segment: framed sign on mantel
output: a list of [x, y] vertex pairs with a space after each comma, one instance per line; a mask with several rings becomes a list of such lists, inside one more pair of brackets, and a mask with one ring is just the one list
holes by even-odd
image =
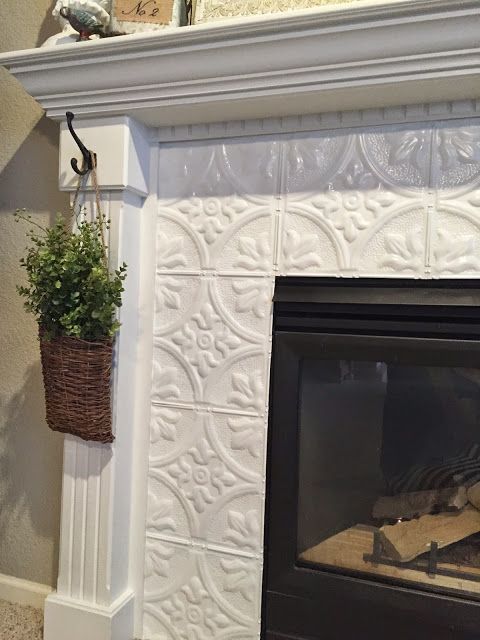
[[188, 21], [188, 9], [189, 3], [185, 0], [112, 0], [112, 7], [111, 11], [112, 25], [113, 30], [123, 31], [130, 33], [153, 30], [164, 29], [170, 27], [176, 27], [185, 26]]

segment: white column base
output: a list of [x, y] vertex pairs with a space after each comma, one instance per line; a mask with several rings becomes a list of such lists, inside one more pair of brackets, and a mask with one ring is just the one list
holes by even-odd
[[61, 597], [54, 593], [49, 596], [45, 602], [44, 635], [44, 640], [104, 640], [133, 640], [134, 634], [134, 594], [130, 591], [117, 599], [109, 608], [93, 604], [90, 606], [81, 601]]

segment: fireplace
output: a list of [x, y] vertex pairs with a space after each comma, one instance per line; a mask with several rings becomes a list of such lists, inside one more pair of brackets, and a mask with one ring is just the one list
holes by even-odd
[[[381, 633], [404, 640], [478, 637], [474, 589], [437, 586], [445, 549], [410, 561], [431, 564], [430, 575], [421, 567], [409, 581], [403, 567], [364, 559], [381, 552], [378, 539], [359, 553], [355, 567], [349, 557], [319, 557], [319, 546], [353, 527], [386, 527], [397, 520], [373, 520], [372, 511], [379, 498], [391, 498], [381, 470], [410, 460], [394, 456], [401, 433], [392, 425], [386, 448], [380, 416], [389, 394], [395, 343], [403, 342], [402, 354], [429, 359], [396, 364], [395, 375], [408, 374], [433, 397], [444, 383], [428, 381], [425, 370], [439, 360], [442, 377], [451, 378], [451, 370], [471, 369], [475, 342], [471, 326], [473, 283], [480, 273], [480, 110], [478, 53], [479, 13], [477, 0], [368, 0], [344, 6], [195, 27], [2, 54], [0, 60], [55, 121], [61, 121], [60, 188], [75, 193], [77, 182], [70, 161], [80, 155], [65, 122], [65, 111], [75, 112], [78, 136], [98, 158], [98, 184], [106, 213], [112, 221], [109, 241], [112, 265], [128, 263], [113, 390], [116, 441], [112, 447], [94, 446], [67, 437], [64, 460], [58, 590], [46, 602], [45, 639], [52, 640], [258, 639], [261, 617], [270, 638], [375, 639]], [[360, 394], [358, 386], [370, 388], [369, 404], [362, 407], [370, 441], [377, 439], [379, 450], [354, 471], [364, 475], [356, 483], [337, 474], [334, 454], [366, 443], [334, 437]], [[312, 365], [304, 367], [304, 380], [334, 387], [343, 413], [323, 432], [297, 418], [301, 388], [296, 375], [282, 383], [282, 372], [296, 373], [306, 350]], [[346, 299], [327, 299], [329, 314], [318, 317], [319, 299], [282, 301], [283, 277], [308, 277], [315, 289], [319, 278], [332, 277], [354, 307], [342, 316]], [[264, 482], [274, 281], [277, 285], [274, 381], [269, 483]], [[439, 296], [441, 304], [415, 305], [395, 278], [408, 278], [417, 296]], [[336, 481], [336, 495], [305, 490], [309, 477], [325, 485], [325, 468]], [[458, 371], [448, 393], [470, 394], [475, 383]], [[393, 307], [369, 278], [382, 278]], [[441, 289], [432, 280], [456, 278], [456, 284]], [[312, 411], [333, 411], [314, 396]], [[426, 335], [446, 346], [428, 351]], [[474, 398], [461, 396], [462, 411], [474, 406]], [[298, 521], [297, 494], [302, 495], [304, 519]], [[461, 444], [451, 448], [451, 457], [470, 451]], [[267, 518], [264, 510], [266, 487], [272, 491]], [[361, 301], [360, 294], [368, 290], [380, 300]], [[322, 348], [317, 341], [322, 331], [332, 336]], [[333, 458], [320, 461], [328, 441]], [[415, 287], [415, 280], [432, 281], [428, 289]], [[347, 385], [355, 398], [341, 399]], [[269, 522], [264, 559], [264, 521]], [[349, 496], [358, 488], [358, 505]]]
[[268, 503], [264, 613], [265, 637], [269, 640], [284, 638], [308, 639], [393, 638], [465, 639], [477, 637], [480, 620], [480, 503], [478, 498], [480, 475], [480, 292], [476, 281], [398, 281], [279, 278], [275, 296], [268, 472]]

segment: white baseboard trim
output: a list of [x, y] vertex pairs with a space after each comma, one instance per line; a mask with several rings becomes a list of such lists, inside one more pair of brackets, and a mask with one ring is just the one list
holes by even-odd
[[37, 583], [22, 579], [17, 578], [0, 573], [0, 600], [4, 600], [13, 603], [31, 606], [36, 608], [43, 609], [45, 600], [52, 591], [52, 588], [47, 585]]
[[44, 634], [45, 640], [105, 640], [133, 640], [134, 593], [129, 591], [116, 600], [110, 607], [106, 607], [63, 597], [53, 592], [48, 598], [45, 603]]

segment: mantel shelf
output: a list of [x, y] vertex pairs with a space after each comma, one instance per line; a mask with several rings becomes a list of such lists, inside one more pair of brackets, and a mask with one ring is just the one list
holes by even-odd
[[21, 51], [0, 55], [0, 60], [40, 104], [51, 118], [64, 119], [67, 109], [84, 118], [129, 115], [150, 126], [189, 124], [318, 113], [478, 98], [480, 94], [480, 1], [476, 0], [394, 0], [384, 4], [369, 1], [334, 9], [321, 9], [189, 27], [179, 30], [139, 34], [83, 43]]

